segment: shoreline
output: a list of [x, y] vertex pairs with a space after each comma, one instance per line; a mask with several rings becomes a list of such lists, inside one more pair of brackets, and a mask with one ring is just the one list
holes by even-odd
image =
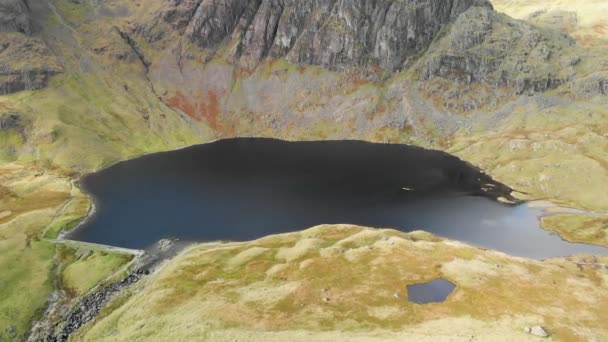
[[82, 193], [85, 194], [91, 198], [91, 205], [89, 209], [83, 218], [81, 222], [80, 222], [73, 228], [67, 231], [62, 229], [55, 240], [60, 241], [77, 241], [75, 240], [70, 240], [68, 237], [79, 229], [91, 219], [93, 218], [97, 211], [96, 209], [96, 205], [94, 201], [94, 197], [81, 189]]
[[[495, 181], [486, 171], [460, 158], [442, 150], [437, 150], [406, 144], [380, 143], [386, 145], [403, 145], [427, 150], [440, 152], [460, 160], [467, 164], [472, 168], [484, 174], [487, 174], [493, 182], [509, 191], [508, 196], [516, 201], [504, 197], [504, 194], [497, 193], [497, 187], [486, 188], [482, 185], [479, 191], [484, 196], [490, 197], [494, 201], [508, 206], [512, 206], [524, 204], [530, 208], [538, 210], [537, 217], [539, 229], [555, 234], [566, 243], [593, 245], [593, 246], [608, 247], [601, 245], [570, 241], [565, 238], [556, 231], [543, 227], [542, 220], [546, 217], [563, 214], [594, 215], [607, 215], [604, 213], [590, 212], [585, 210], [562, 206], [546, 199], [538, 200], [519, 200], [513, 194], [514, 190], [507, 185]], [[301, 141], [288, 140], [262, 137], [239, 137], [235, 138], [228, 138], [216, 139], [206, 142], [179, 147], [170, 150], [145, 153], [129, 159], [121, 160], [99, 169], [85, 174], [81, 174], [78, 180], [73, 181], [73, 185], [79, 188], [80, 191], [90, 199], [91, 205], [88, 211], [81, 221], [73, 228], [67, 231], [62, 229], [54, 241], [61, 243], [71, 243], [90, 246], [96, 246], [104, 249], [108, 251], [122, 251], [127, 253], [136, 255], [140, 254], [142, 250], [109, 245], [99, 244], [76, 240], [71, 239], [71, 237], [93, 219], [98, 212], [98, 206], [96, 196], [87, 191], [82, 182], [84, 178], [95, 173], [100, 172], [119, 164], [137, 159], [164, 153], [168, 153], [211, 144], [224, 140], [243, 139], [267, 139], [292, 143]], [[216, 243], [219, 241], [191, 241], [195, 244], [214, 242]], [[312, 140], [303, 142], [320, 142], [335, 141], [337, 140]], [[349, 140], [375, 144], [374, 142], [359, 140]], [[462, 240], [453, 239], [457, 242]]]

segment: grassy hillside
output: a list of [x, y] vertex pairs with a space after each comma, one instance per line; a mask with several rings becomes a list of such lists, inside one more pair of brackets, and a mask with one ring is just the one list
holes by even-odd
[[605, 191], [608, 187], [608, 108], [603, 100], [598, 100], [544, 108], [541, 103], [532, 103], [518, 107], [514, 113], [500, 124], [489, 122], [482, 124], [468, 132], [459, 132], [451, 139], [449, 151], [487, 170], [500, 181], [510, 185], [517, 190], [528, 194], [523, 198], [547, 198], [564, 205], [599, 211], [608, 211], [608, 199], [605, 195]]
[[[555, 340], [606, 339], [608, 335], [604, 322], [608, 317], [600, 303], [608, 303], [608, 277], [601, 267], [608, 259], [576, 257], [543, 261], [531, 261], [444, 240], [423, 232], [405, 234], [391, 230], [377, 230], [345, 225], [316, 227], [300, 232], [269, 237], [246, 243], [201, 245], [187, 250], [165, 267], [120, 307], [103, 315], [97, 322], [81, 331], [74, 341], [143, 340], [152, 336], [157, 340], [223, 340], [227, 338], [252, 341], [309, 340], [392, 340], [440, 338], [494, 340], [534, 340], [524, 332], [524, 327], [539, 324], [547, 327]], [[424, 305], [407, 302], [406, 286], [444, 277], [456, 284], [457, 288], [444, 303]]]
[[[57, 245], [46, 237], [55, 235], [60, 228], [73, 226], [72, 222], [76, 221], [85, 215], [89, 207], [89, 199], [75, 188], [71, 177], [56, 169], [43, 169], [31, 164], [11, 163], [0, 166], [0, 248], [0, 266], [2, 273], [0, 280], [0, 341], [18, 340], [29, 331], [31, 321], [39, 316], [47, 303], [47, 297], [57, 290], [65, 290], [74, 295], [82, 294], [90, 289], [103, 279], [112, 274], [129, 261], [129, 257]], [[81, 270], [77, 277], [73, 273]]]
[[591, 215], [569, 214], [549, 216], [542, 218], [543, 228], [554, 230], [568, 241], [586, 243], [591, 243], [601, 245], [608, 245], [608, 215]]

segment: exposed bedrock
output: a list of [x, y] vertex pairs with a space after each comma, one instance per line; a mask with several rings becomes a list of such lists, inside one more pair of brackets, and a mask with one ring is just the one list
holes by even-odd
[[62, 71], [62, 68], [44, 41], [35, 37], [31, 37], [19, 32], [5, 33], [0, 33], [0, 95], [3, 95], [25, 90], [33, 90], [40, 89], [46, 86], [50, 77]]
[[290, 62], [317, 65], [333, 70], [344, 70], [363, 67], [378, 67], [390, 71], [400, 70], [408, 59], [425, 50], [443, 27], [469, 8], [476, 5], [492, 8], [487, 0], [318, 0], [313, 1], [285, 0], [207, 0], [196, 1], [174, 0], [162, 13], [161, 17], [198, 46], [205, 49], [215, 49], [225, 41], [234, 42], [231, 54], [233, 58], [248, 66], [254, 66], [266, 57], [285, 58]]
[[[136, 43], [156, 47], [142, 52], [149, 63], [150, 79], [166, 103], [198, 120], [206, 121], [216, 130], [231, 135], [230, 123], [221, 125], [231, 113], [281, 113], [279, 118], [266, 120], [268, 126], [278, 129], [288, 124], [290, 112], [317, 118], [336, 116], [356, 109], [357, 115], [380, 120], [382, 126], [393, 125], [403, 128], [411, 124], [403, 122], [410, 112], [424, 112], [427, 117], [432, 110], [425, 103], [438, 110], [463, 112], [498, 109], [503, 103], [519, 95], [541, 93], [558, 87], [576, 78], [576, 68], [581, 60], [573, 39], [561, 33], [540, 28], [495, 12], [487, 1], [457, 0], [452, 1], [416, 0], [389, 1], [325, 0], [308, 1], [272, 0], [221, 1], [217, 0], [174, 0], [163, 3], [151, 10], [151, 15], [127, 28]], [[377, 93], [370, 89], [361, 89], [359, 96], [342, 97], [351, 91], [344, 87], [368, 81], [378, 82], [401, 70], [408, 70], [407, 84], [401, 94]], [[325, 73], [305, 74], [307, 65], [319, 66], [348, 76]], [[260, 72], [275, 60], [283, 60], [302, 67], [298, 69], [272, 67]], [[602, 93], [603, 82], [589, 83], [590, 92]], [[391, 79], [387, 89], [401, 87], [402, 79]], [[404, 108], [385, 96], [389, 97], [408, 101]], [[348, 119], [360, 133], [358, 118]], [[221, 63], [206, 63], [213, 60]]]
[[3, 95], [25, 90], [36, 90], [46, 86], [50, 77], [60, 72], [62, 68], [43, 40], [34, 36], [31, 15], [27, 0], [1, 0], [0, 5], [0, 95]]
[[419, 68], [422, 80], [446, 80], [452, 84], [463, 85], [477, 82], [486, 84], [494, 88], [508, 87], [516, 94], [540, 92], [555, 88], [570, 79], [574, 73], [574, 67], [580, 60], [571, 47], [575, 42], [567, 36], [550, 31], [545, 31], [525, 22], [513, 19], [489, 9], [477, 7], [467, 11], [457, 18], [447, 35], [432, 45], [426, 56], [421, 62]]
[[2, 0], [0, 3], [0, 32], [19, 32], [27, 34], [31, 33], [32, 27], [29, 15], [29, 8], [26, 0]]

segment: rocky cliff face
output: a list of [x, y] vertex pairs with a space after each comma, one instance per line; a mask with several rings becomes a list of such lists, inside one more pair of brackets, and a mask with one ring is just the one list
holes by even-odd
[[20, 33], [6, 33], [0, 35], [0, 95], [3, 95], [25, 90], [33, 90], [40, 89], [46, 86], [50, 77], [58, 73], [62, 70], [56, 59], [43, 41], [34, 37], [30, 37]]
[[[204, 106], [213, 100], [207, 94], [227, 95], [234, 80], [233, 76], [209, 75], [200, 66], [188, 71], [190, 75], [179, 81], [185, 60], [197, 60], [205, 63], [213, 59], [226, 61], [238, 70], [252, 70], [269, 60], [284, 60], [297, 66], [315, 65], [334, 71], [359, 74], [368, 80], [378, 81], [401, 71], [412, 71], [420, 94], [431, 98], [441, 110], [465, 112], [485, 108], [496, 109], [501, 103], [516, 96], [540, 93], [556, 88], [572, 80], [580, 61], [574, 40], [564, 34], [535, 26], [495, 12], [487, 0], [402, 0], [398, 1], [326, 0], [305, 1], [287, 0], [171, 0], [150, 11], [151, 15], [136, 17], [133, 41], [144, 40], [158, 50], [169, 51], [162, 61], [153, 57], [147, 59], [153, 72], [153, 81], [181, 84], [185, 81], [189, 89], [180, 91], [180, 109], [187, 110]], [[207, 87], [205, 79], [222, 79], [223, 86]], [[178, 61], [179, 69], [167, 66], [171, 59]], [[601, 81], [588, 87], [603, 89]], [[194, 116], [209, 116], [207, 109]], [[191, 47], [186, 53], [182, 48], [182, 43]], [[181, 99], [184, 93], [196, 93]]]
[[[581, 61], [574, 46], [574, 40], [567, 36], [553, 31], [543, 30], [522, 21], [515, 20], [486, 8], [476, 7], [470, 9], [457, 18], [448, 33], [432, 45], [416, 67], [422, 81], [428, 82], [422, 86], [423, 92], [443, 98], [450, 108], [464, 111], [477, 109], [485, 101], [493, 101], [496, 97], [538, 93], [556, 88], [572, 79], [575, 74], [575, 67]], [[490, 88], [494, 94], [480, 93], [481, 97], [469, 102], [457, 102], [463, 99], [463, 94], [473, 89], [476, 84]]]
[[8, 94], [24, 90], [33, 90], [45, 87], [50, 77], [61, 71], [61, 67], [43, 40], [33, 36], [33, 26], [31, 21], [29, 7], [26, 0], [4, 0], [0, 5], [0, 95]]
[[[591, 75], [588, 71], [591, 63], [570, 38], [561, 33], [496, 13], [487, 0], [111, 0], [100, 2], [60, 0], [30, 2], [34, 30], [17, 31], [12, 23], [10, 32], [0, 32], [0, 94], [45, 87], [50, 77], [60, 72], [104, 81], [85, 85], [87, 93], [113, 88], [112, 103], [119, 97], [126, 104], [132, 103], [132, 92], [146, 93], [138, 111], [120, 108], [121, 118], [136, 113], [149, 125], [151, 108], [159, 109], [157, 127], [166, 127], [166, 118], [185, 119], [186, 125], [210, 131], [218, 137], [243, 136], [267, 136], [294, 139], [357, 139], [406, 142], [430, 146], [460, 130], [468, 130], [476, 124], [475, 115], [506, 117], [513, 108], [506, 105], [557, 88], [570, 91], [574, 98], [604, 96], [608, 91], [605, 71]], [[91, 113], [75, 113], [69, 124], [85, 125]], [[27, 16], [28, 6], [11, 6], [13, 13], [17, 8]], [[69, 85], [78, 84], [82, 80], [70, 79]], [[59, 63], [50, 50], [58, 54]], [[64, 93], [77, 93], [71, 88]]]
[[20, 32], [28, 34], [31, 32], [32, 27], [29, 16], [28, 6], [26, 0], [3, 0], [0, 4], [0, 32]]
[[174, 0], [161, 11], [161, 18], [199, 47], [208, 50], [217, 50], [223, 42], [230, 45], [230, 56], [245, 66], [253, 67], [266, 57], [284, 58], [293, 63], [319, 65], [332, 70], [345, 70], [359, 68], [379, 68], [389, 71], [400, 70], [406, 61], [427, 48], [440, 30], [472, 6], [492, 7], [486, 0], [336, 0], [318, 0], [312, 1], [290, 0], [203, 0], [194, 1]]

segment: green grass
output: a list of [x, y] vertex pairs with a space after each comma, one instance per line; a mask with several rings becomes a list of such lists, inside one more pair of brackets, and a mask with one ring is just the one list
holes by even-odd
[[[521, 259], [463, 245], [452, 244], [421, 232], [411, 235], [389, 230], [367, 230], [359, 227], [333, 226], [328, 225], [300, 232], [264, 238], [253, 242], [226, 244], [209, 248], [205, 246], [189, 248], [141, 286], [141, 291], [119, 300], [99, 320], [78, 332], [77, 340], [92, 341], [102, 340], [189, 339], [228, 330], [226, 336], [254, 340], [263, 332], [306, 331], [311, 336], [319, 332], [340, 331], [357, 332], [405, 332], [421, 323], [449, 317], [466, 317], [490, 323], [505, 317], [520, 317], [524, 324], [547, 324], [557, 340], [577, 334], [584, 336], [601, 336], [608, 331], [602, 325], [608, 314], [594, 303], [608, 298], [600, 279], [602, 272], [591, 267], [580, 271], [573, 262], [563, 259], [541, 262]], [[458, 285], [457, 291], [441, 304], [420, 305], [408, 303], [405, 286], [439, 278], [446, 278]], [[284, 262], [273, 257], [282, 248], [292, 248], [300, 240], [313, 236], [326, 241], [304, 258], [292, 261], [278, 273], [268, 276], [265, 272], [275, 265]], [[268, 249], [236, 267], [231, 259], [245, 251], [258, 247]], [[560, 310], [537, 310], [551, 305], [578, 313], [587, 312], [587, 316], [571, 315], [565, 318]], [[508, 325], [509, 331], [522, 332], [521, 322]], [[394, 298], [393, 293], [399, 293], [401, 298]]]
[[1, 99], [21, 113], [32, 123], [32, 129], [25, 143], [29, 149], [23, 149], [19, 156], [19, 160], [49, 160], [56, 165], [73, 170], [87, 171], [95, 170], [119, 161], [147, 153], [161, 151], [205, 141], [211, 138], [203, 128], [194, 126], [188, 121], [173, 113], [158, 100], [135, 75], [131, 78], [105, 74], [95, 75], [73, 74], [54, 77], [48, 89], [35, 92], [23, 92]]
[[0, 340], [10, 340], [9, 336], [3, 334], [12, 326], [18, 336], [22, 336], [28, 331], [30, 321], [40, 313], [46, 303], [47, 297], [53, 290], [52, 280], [54, 244], [43, 241], [31, 240], [23, 230], [34, 229], [50, 219], [51, 212], [45, 212], [26, 214], [8, 224], [0, 225], [0, 251], [0, 268], [2, 272], [0, 279]]
[[597, 245], [608, 246], [608, 216], [594, 216], [570, 214], [564, 215], [547, 216], [542, 218], [542, 226], [546, 229], [554, 231], [567, 240], [573, 242], [587, 243]]
[[52, 223], [47, 226], [44, 231], [44, 238], [51, 239], [56, 239], [61, 232], [66, 232], [71, 230], [84, 220], [86, 215], [90, 212], [91, 204], [90, 199], [78, 190], [73, 190], [72, 197], [66, 206], [62, 208], [61, 214], [56, 216]]
[[64, 215], [54, 221], [48, 228], [44, 236], [45, 238], [52, 239], [56, 239], [61, 231], [68, 231], [72, 229], [78, 225], [83, 219], [83, 217], [78, 215]]
[[14, 160], [18, 158], [16, 151], [24, 144], [24, 140], [21, 134], [15, 130], [11, 129], [12, 130], [0, 130], [0, 162], [9, 162]]
[[84, 1], [79, 3], [75, 3], [68, 0], [53, 0], [55, 7], [60, 14], [67, 23], [72, 26], [77, 25], [84, 21], [92, 9], [88, 2]]
[[0, 149], [10, 147], [18, 147], [22, 145], [24, 141], [24, 140], [21, 134], [15, 130], [11, 129], [9, 130], [4, 130], [0, 131]]
[[43, 172], [33, 164], [9, 164], [0, 166], [0, 207], [9, 211], [9, 216], [0, 219], [0, 294], [0, 341], [12, 341], [25, 335], [29, 329], [31, 322], [42, 313], [46, 305], [48, 296], [57, 289], [55, 285], [65, 285], [71, 294], [75, 296], [82, 295], [100, 281], [118, 271], [130, 260], [130, 256], [97, 252], [83, 255], [81, 248], [58, 245], [42, 238], [45, 229], [48, 236], [55, 236], [60, 229], [72, 226], [87, 213], [89, 200], [76, 189], [71, 189], [71, 180], [56, 169], [47, 169]]
[[86, 293], [101, 281], [109, 275], [114, 273], [131, 260], [133, 256], [114, 253], [108, 253], [96, 251], [91, 253], [85, 257], [82, 257], [72, 263], [63, 270], [62, 275], [62, 286], [77, 295], [82, 295]]
[[[26, 249], [17, 254], [10, 251], [4, 251], [0, 264], [2, 270], [2, 280], [0, 280], [0, 327], [4, 333], [11, 325], [19, 336], [23, 336], [29, 329], [29, 322], [39, 314], [47, 301], [47, 296], [54, 290], [48, 274], [52, 271], [52, 261], [54, 246], [49, 242], [35, 241]], [[0, 334], [0, 340], [4, 339]], [[8, 258], [12, 259], [7, 263]]]
[[533, 103], [517, 109], [508, 119], [490, 130], [482, 119], [472, 132], [459, 132], [452, 139], [448, 151], [480, 167], [502, 182], [517, 190], [528, 193], [528, 197], [548, 199], [575, 207], [597, 211], [608, 211], [608, 197], [604, 193], [608, 186], [608, 138], [604, 133], [608, 128], [608, 109], [601, 101], [586, 101], [558, 107], [540, 108]]

